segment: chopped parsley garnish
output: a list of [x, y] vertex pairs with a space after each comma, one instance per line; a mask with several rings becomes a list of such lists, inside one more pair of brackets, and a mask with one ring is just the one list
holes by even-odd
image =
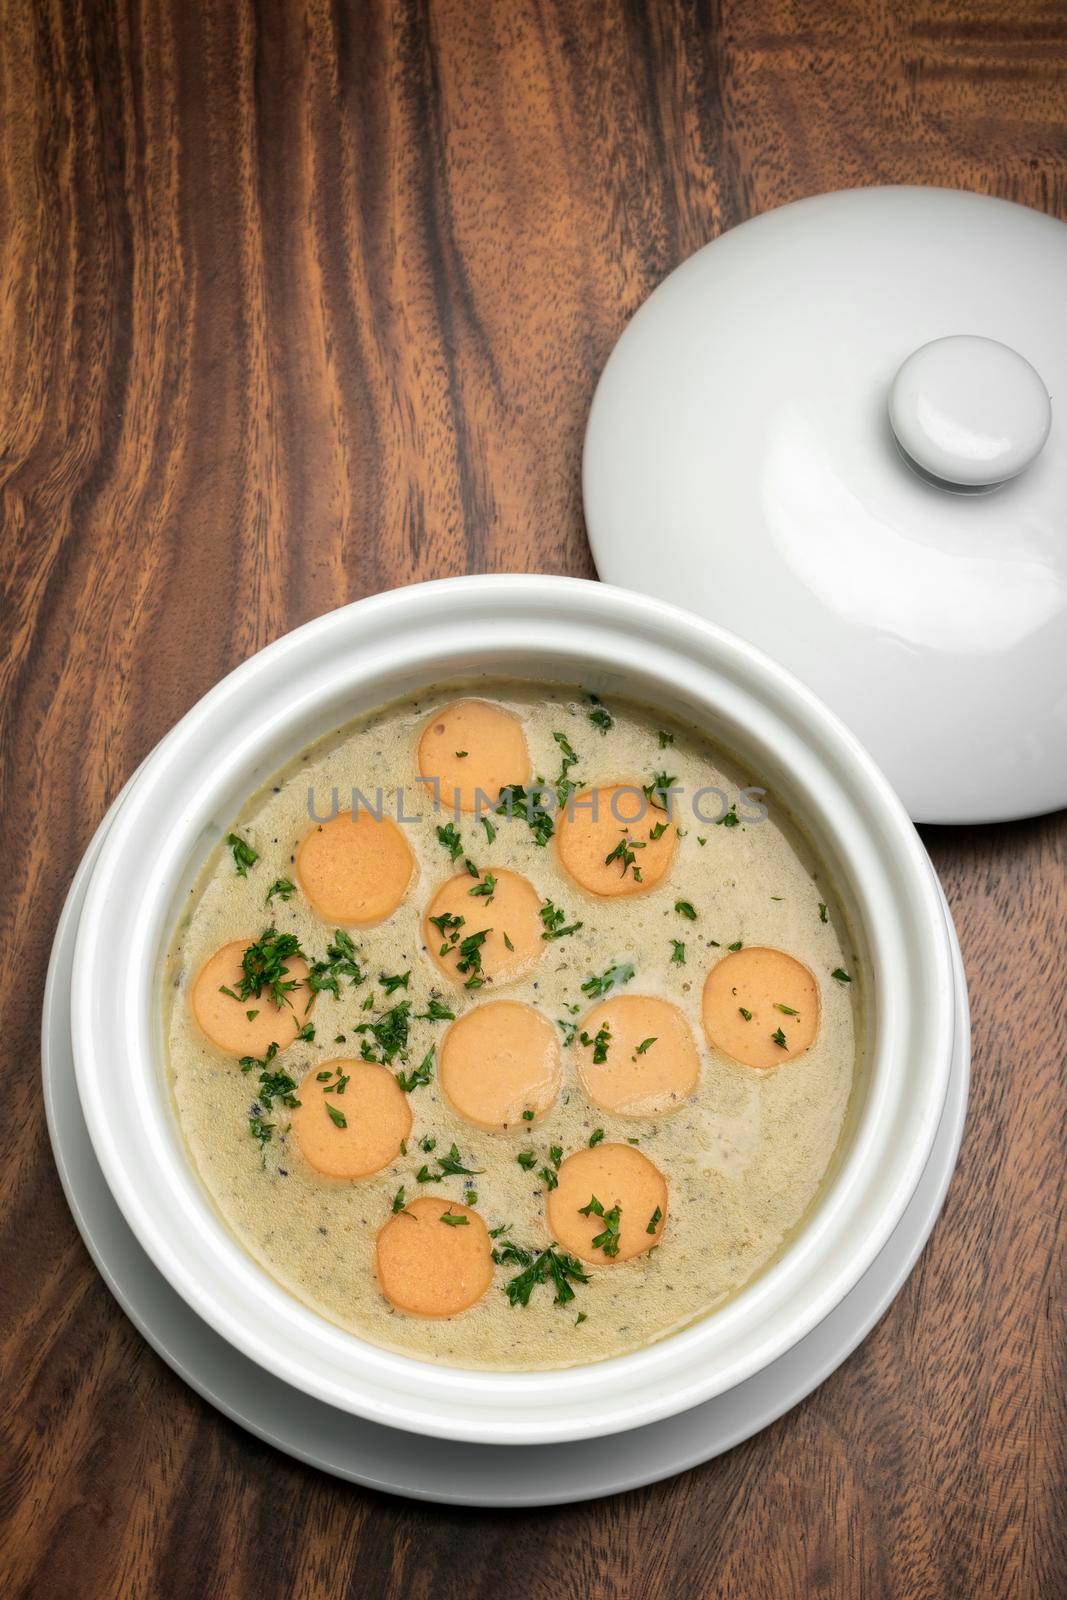
[[787, 1048], [787, 1041], [780, 1026], [771, 1036], [773, 1042], [781, 1048]]
[[326, 1109], [331, 1121], [337, 1128], [342, 1129], [347, 1128], [347, 1120], [343, 1112], [332, 1104], [327, 1102]]
[[465, 920], [462, 916], [446, 912], [438, 916], [429, 918], [430, 923], [438, 929], [447, 942], [441, 949], [439, 953], [443, 956], [447, 951], [448, 947], [455, 944], [459, 928], [464, 925]]
[[436, 997], [430, 997], [426, 1012], [415, 1014], [418, 1020], [440, 1021], [445, 1020], [455, 1020], [455, 1013]]
[[668, 824], [664, 822], [658, 822], [650, 829], [649, 836], [650, 840], [654, 842], [658, 840], [667, 829]]
[[463, 1165], [461, 1156], [458, 1147], [453, 1143], [448, 1154], [443, 1157], [438, 1157], [439, 1176], [458, 1175], [471, 1176], [480, 1174], [483, 1169], [471, 1169]]
[[410, 1092], [419, 1087], [427, 1085], [432, 1081], [435, 1048], [432, 1044], [421, 1063], [408, 1074], [401, 1072], [396, 1074], [396, 1080], [400, 1088], [405, 1092]]
[[624, 878], [628, 867], [632, 872], [633, 877], [636, 882], [642, 882], [642, 876], [635, 853], [637, 849], [645, 848], [645, 843], [641, 841], [631, 841], [625, 834], [615, 847], [604, 859], [606, 865], [617, 860], [621, 862], [621, 874]]
[[469, 1226], [469, 1219], [466, 1215], [450, 1211], [446, 1211], [440, 1215], [440, 1222], [453, 1227], [464, 1226]]
[[311, 964], [308, 979], [308, 986], [312, 995], [324, 991], [328, 991], [340, 999], [340, 978], [348, 978], [353, 987], [360, 985], [365, 977], [356, 959], [357, 951], [351, 936], [342, 929], [336, 929], [333, 940], [327, 945], [326, 957]]
[[614, 725], [614, 719], [604, 706], [597, 695], [590, 693], [588, 698], [594, 709], [588, 713], [589, 721], [605, 735]]
[[496, 815], [505, 815], [510, 819], [517, 815], [526, 821], [532, 832], [535, 844], [542, 847], [546, 846], [554, 831], [553, 818], [541, 803], [541, 792], [537, 787], [528, 791], [523, 785], [509, 785], [501, 790], [496, 808]]
[[654, 773], [651, 784], [643, 786], [643, 792], [651, 804], [657, 809], [670, 812], [670, 791], [677, 781], [676, 776], [670, 774], [665, 771]]
[[675, 902], [674, 910], [687, 919], [693, 921], [697, 920], [697, 913], [695, 908], [692, 903], [684, 900], [680, 900]]
[[636, 1048], [636, 1054], [639, 1055], [646, 1053], [651, 1046], [655, 1043], [658, 1036], [653, 1036], [643, 1040]]
[[516, 1157], [517, 1162], [523, 1170], [530, 1171], [536, 1163], [536, 1152], [532, 1150], [526, 1150], [518, 1153]]
[[562, 1306], [575, 1299], [572, 1283], [588, 1283], [590, 1279], [579, 1260], [551, 1246], [537, 1254], [509, 1241], [494, 1250], [493, 1255], [496, 1263], [519, 1265], [524, 1269], [506, 1284], [506, 1293], [512, 1306], [527, 1306], [534, 1288], [541, 1283], [550, 1282], [555, 1289], [554, 1304]]
[[564, 733], [556, 731], [553, 736], [561, 751], [561, 768], [554, 784], [558, 807], [563, 809], [578, 786], [569, 776], [570, 771], [580, 759]]
[[828, 923], [828, 909], [826, 903], [819, 903], [818, 907], [820, 923]]
[[487, 901], [491, 901], [495, 892], [497, 880], [492, 872], [487, 871], [483, 879], [467, 892], [473, 897], [484, 897]]
[[486, 832], [488, 844], [492, 845], [496, 839], [497, 831], [489, 817], [483, 816], [480, 820]]
[[464, 1192], [464, 1203], [469, 1206], [474, 1206], [478, 1200], [478, 1192], [472, 1188], [467, 1188]]
[[591, 976], [581, 987], [581, 992], [595, 999], [603, 997], [614, 989], [631, 981], [636, 971], [631, 963], [620, 963], [607, 968], [603, 974]]
[[424, 1135], [419, 1141], [420, 1148], [426, 1153], [432, 1152], [436, 1147], [436, 1138], [430, 1135]]
[[242, 956], [242, 976], [236, 990], [220, 985], [220, 991], [238, 1000], [259, 999], [266, 988], [276, 1007], [292, 1003], [289, 999], [290, 992], [299, 986], [298, 980], [288, 977], [287, 960], [304, 955], [299, 940], [293, 933], [281, 933], [273, 926], [264, 931], [259, 939], [245, 949]]
[[387, 975], [381, 972], [379, 980], [387, 996], [392, 994], [398, 989], [408, 989], [411, 974], [410, 969], [402, 974]]
[[646, 1228], [646, 1232], [650, 1235], [654, 1235], [663, 1215], [661, 1208], [657, 1205], [652, 1215]]
[[602, 1142], [605, 1136], [605, 1131], [601, 1128], [596, 1128], [590, 1136], [588, 1143], [588, 1148], [593, 1148], [601, 1142]]
[[525, 1121], [530, 1122], [534, 1120], [535, 1112], [531, 1109], [525, 1109], [522, 1113], [522, 1119]]
[[751, 1021], [753, 1015], [751, 1011], [740, 1005], [738, 1009], [741, 1016], [747, 1021]]
[[832, 978], [843, 983], [851, 983], [851, 976], [839, 967], [834, 969], [831, 974]]
[[456, 759], [462, 759], [468, 757], [469, 752], [465, 750], [460, 751], [458, 750], [454, 752]]
[[231, 833], [227, 836], [226, 843], [232, 852], [237, 875], [243, 877], [247, 876], [248, 868], [254, 865], [259, 859], [259, 854], [249, 843], [241, 838], [235, 833]]
[[268, 904], [276, 896], [287, 902], [296, 891], [296, 884], [288, 878], [277, 878], [268, 890], [265, 903]]
[[271, 1142], [273, 1123], [265, 1122], [260, 1113], [254, 1112], [249, 1118], [249, 1130], [252, 1137], [258, 1141], [262, 1150], [267, 1143]]
[[484, 981], [481, 972], [481, 948], [491, 929], [484, 929], [466, 936], [458, 945], [457, 971], [465, 977], [464, 988], [473, 989], [481, 987]]
[[578, 1031], [578, 1026], [576, 1023], [562, 1019], [557, 1019], [557, 1023], [563, 1034], [563, 1043], [565, 1048], [569, 1048], [576, 1036]]
[[[376, 1021], [358, 1024], [355, 1030], [358, 1034], [370, 1034], [381, 1053], [380, 1061], [388, 1065], [404, 1051], [408, 1041], [411, 1001], [404, 1001], [382, 1014]], [[365, 1045], [363, 1049], [363, 1060], [374, 1061], [378, 1059], [371, 1051], [371, 1047]]]
[[605, 1212], [602, 1203], [593, 1194], [585, 1207], [579, 1208], [579, 1213], [586, 1216], [594, 1215], [604, 1221], [604, 1230], [591, 1241], [594, 1248], [600, 1248], [607, 1257], [618, 1256], [621, 1208], [617, 1203], [610, 1211]]
[[658, 735], [659, 749], [664, 749], [674, 744], [674, 733], [660, 729]]
[[722, 826], [729, 828], [735, 827], [740, 825], [740, 819], [736, 812], [735, 805], [732, 804], [724, 816], [716, 820], [715, 825]]
[[580, 1035], [580, 1043], [587, 1048], [593, 1047], [593, 1063], [602, 1064], [607, 1060], [611, 1034], [608, 1026], [605, 1022], [594, 1037], [583, 1031]]
[[566, 925], [566, 912], [555, 906], [551, 899], [545, 899], [540, 910], [540, 915], [544, 928], [542, 940], [551, 941], [572, 935], [582, 928], [583, 924], [580, 920]]
[[795, 1009], [785, 1004], [776, 1002], [773, 1007], [780, 1012], [788, 1016], [798, 1016], [799, 1012]]
[[744, 941], [738, 940], [727, 946], [727, 949], [732, 952], [739, 951], [742, 947]]
[[672, 949], [671, 963], [685, 964], [686, 956], [686, 947], [683, 941], [671, 939]]
[[393, 1215], [398, 1214], [404, 1210], [406, 1202], [404, 1186], [401, 1186], [397, 1191], [393, 1199], [391, 1208]]
[[463, 848], [460, 836], [454, 824], [450, 822], [443, 826], [438, 826], [436, 830], [436, 836], [439, 842], [448, 850], [451, 859], [454, 863], [463, 853]]
[[550, 1192], [558, 1186], [558, 1177], [556, 1172], [546, 1164], [540, 1170], [538, 1175], [543, 1181], [547, 1190]]

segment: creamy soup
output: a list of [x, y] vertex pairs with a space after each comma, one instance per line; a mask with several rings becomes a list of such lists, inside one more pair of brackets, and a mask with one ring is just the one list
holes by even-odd
[[195, 1166], [220, 1215], [254, 1258], [303, 1303], [345, 1329], [390, 1349], [459, 1366], [530, 1370], [570, 1366], [640, 1349], [722, 1306], [780, 1253], [819, 1195], [843, 1139], [857, 1072], [861, 976], [832, 887], [775, 798], [694, 730], [624, 701], [605, 704], [575, 688], [491, 681], [432, 692], [384, 707], [319, 742], [251, 799], [209, 862], [171, 946], [166, 1024], [173, 1100]]

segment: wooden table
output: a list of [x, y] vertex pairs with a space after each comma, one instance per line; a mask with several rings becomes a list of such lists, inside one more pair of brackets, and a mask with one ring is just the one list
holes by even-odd
[[1064, 1593], [1062, 1262], [1065, 818], [927, 834], [964, 943], [974, 1006], [974, 1091], [962, 1157], [941, 1224], [909, 1284], [867, 1343], [806, 1404], [723, 1459], [656, 1488], [584, 1507], [519, 1514], [445, 1511], [364, 1493], [297, 1465], [239, 1431], [186, 1389], [125, 1321], [88, 1261], [53, 1173], [42, 1110], [37, 1028], [53, 924], [76, 864], [108, 802], [146, 751], [227, 670], [285, 630], [345, 601], [397, 584], [464, 571], [524, 569], [591, 575], [578, 489], [582, 428], [597, 374], [627, 318], [677, 261], [725, 227], [797, 196], [857, 183], [962, 184], [1067, 216], [1067, 11], [1053, 0], [720, 0], [720, 4], [449, 0], [434, 3], [7, 0], [0, 37], [0, 456], [3, 610], [2, 800], [4, 1113], [0, 1127], [3, 1395], [0, 1592], [12, 1596], [448, 1596], [1027, 1597]]

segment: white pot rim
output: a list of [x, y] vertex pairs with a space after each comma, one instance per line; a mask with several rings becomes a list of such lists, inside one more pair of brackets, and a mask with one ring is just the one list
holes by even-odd
[[[857, 1282], [900, 1219], [929, 1155], [946, 1093], [953, 1046], [954, 990], [950, 943], [936, 877], [904, 809], [864, 749], [809, 690], [747, 643], [670, 605], [580, 579], [493, 574], [421, 584], [354, 603], [295, 630], [238, 667], [193, 707], [147, 759], [117, 814], [88, 887], [74, 958], [72, 1028], [78, 1087], [96, 1156], [125, 1218], [157, 1267], [200, 1316], [245, 1354], [309, 1395], [377, 1422], [427, 1434], [485, 1443], [550, 1443], [610, 1433], [673, 1415], [742, 1381], [809, 1332]], [[339, 1329], [300, 1304], [250, 1258], [215, 1213], [186, 1155], [166, 1093], [158, 996], [160, 958], [170, 937], [176, 899], [244, 799], [297, 749], [347, 717], [422, 684], [480, 674], [583, 683], [652, 703], [697, 722], [771, 778], [776, 770], [860, 923], [869, 955], [875, 1026], [865, 1099], [840, 1170], [798, 1236], [774, 1265], [719, 1312], [638, 1353], [563, 1371], [512, 1374], [445, 1367], [385, 1351]]]

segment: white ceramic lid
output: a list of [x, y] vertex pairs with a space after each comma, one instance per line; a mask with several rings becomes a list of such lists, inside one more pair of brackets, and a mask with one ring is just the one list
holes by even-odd
[[585, 443], [584, 496], [591, 545], [602, 578], [685, 605], [736, 631], [790, 667], [841, 715], [877, 757], [917, 821], [976, 822], [1038, 814], [1067, 804], [1067, 408], [1054, 409], [1067, 390], [1067, 225], [1025, 207], [960, 191], [893, 187], [852, 190], [805, 200], [749, 221], [700, 250], [669, 277], [634, 317], [609, 360], [594, 399]]

